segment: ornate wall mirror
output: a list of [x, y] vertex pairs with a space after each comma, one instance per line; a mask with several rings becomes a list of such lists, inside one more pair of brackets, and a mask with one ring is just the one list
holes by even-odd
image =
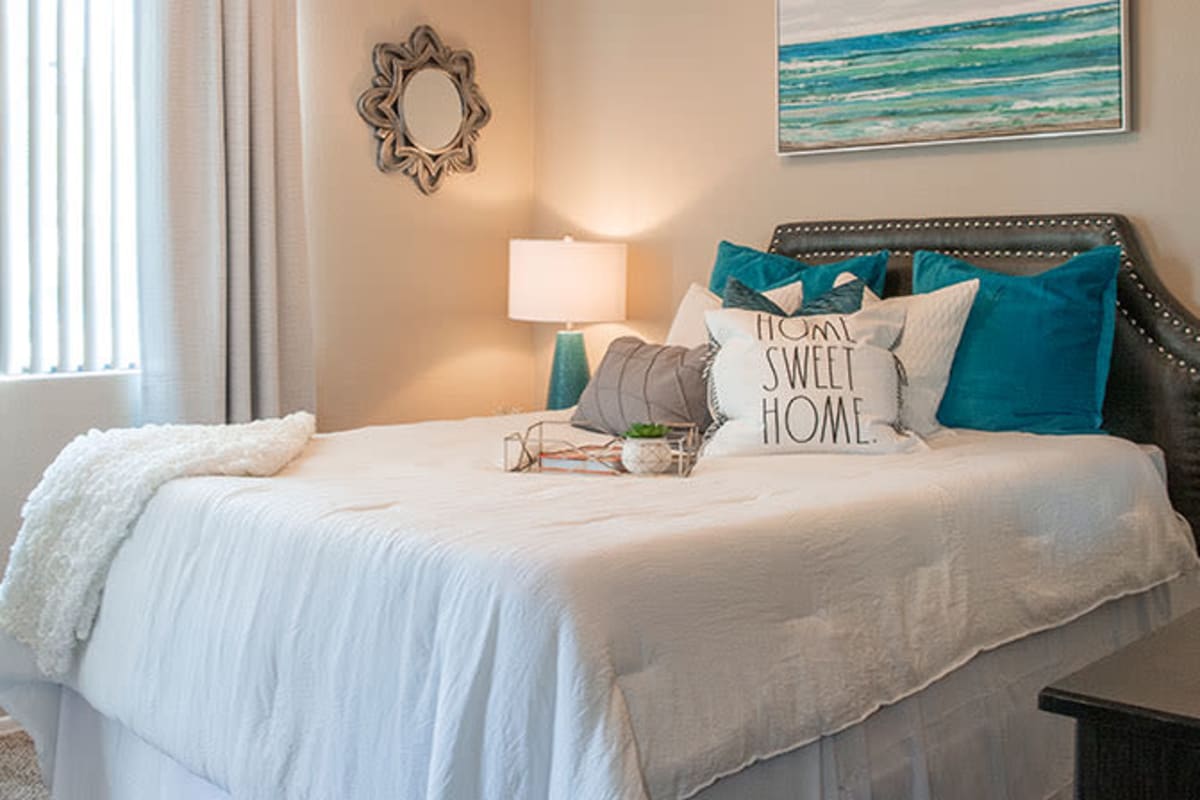
[[449, 173], [474, 171], [477, 162], [476, 145], [480, 130], [490, 120], [491, 112], [476, 83], [473, 55], [468, 51], [448, 49], [430, 26], [418, 26], [404, 44], [377, 44], [372, 55], [376, 71], [371, 87], [358, 98], [358, 110], [363, 119], [373, 128], [377, 144], [376, 162], [381, 171], [409, 174], [425, 194], [432, 194]]

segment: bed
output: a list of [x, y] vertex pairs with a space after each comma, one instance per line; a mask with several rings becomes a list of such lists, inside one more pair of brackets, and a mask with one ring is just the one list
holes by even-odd
[[890, 292], [906, 291], [910, 253], [921, 247], [970, 257], [982, 266], [1029, 272], [1101, 243], [1123, 247], [1118, 325], [1104, 421], [1114, 437], [946, 432], [917, 455], [702, 459], [690, 479], [666, 481], [504, 474], [497, 466], [500, 436], [545, 415], [394, 426], [318, 437], [301, 458], [274, 479], [194, 478], [171, 482], [155, 495], [111, 568], [95, 629], [65, 681], [43, 681], [20, 644], [0, 641], [0, 702], [32, 731], [57, 798], [579, 798], [955, 798], [1068, 797], [1071, 779], [1070, 724], [1035, 711], [1035, 695], [1045, 683], [1148, 632], [1196, 604], [1193, 526], [1200, 521], [1200, 464], [1196, 460], [1200, 325], [1158, 284], [1126, 220], [1109, 214], [1048, 217], [798, 223], [777, 227], [771, 249], [818, 263], [888, 246]]

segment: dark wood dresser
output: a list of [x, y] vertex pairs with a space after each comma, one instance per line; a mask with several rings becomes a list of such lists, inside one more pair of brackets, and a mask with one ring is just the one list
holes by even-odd
[[1076, 719], [1076, 797], [1080, 800], [1200, 800], [1200, 610], [1184, 616], [1147, 637], [1043, 689], [1039, 696], [1039, 708]]

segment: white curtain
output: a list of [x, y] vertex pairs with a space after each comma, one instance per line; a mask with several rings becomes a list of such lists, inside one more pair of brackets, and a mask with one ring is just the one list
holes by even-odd
[[311, 318], [303, 196], [296, 0], [138, 0], [138, 65], [139, 225], [143, 416], [145, 422], [237, 422], [315, 408]]

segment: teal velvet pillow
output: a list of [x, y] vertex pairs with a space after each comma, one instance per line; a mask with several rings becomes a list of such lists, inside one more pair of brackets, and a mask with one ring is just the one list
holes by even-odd
[[764, 292], [798, 279], [802, 281], [805, 296], [819, 297], [832, 290], [837, 277], [844, 272], [849, 272], [860, 278], [879, 296], [883, 296], [889, 252], [882, 251], [829, 264], [810, 265], [791, 257], [769, 253], [722, 241], [719, 246], [709, 285], [710, 290], [722, 296], [729, 278], [735, 278], [754, 291]]
[[937, 415], [943, 425], [995, 431], [1012, 430], [1052, 434], [1101, 433], [1103, 403], [1112, 354], [1116, 309], [1116, 281], [1121, 249], [1109, 245], [1086, 252], [1038, 275], [1017, 276], [993, 272], [938, 253], [919, 251], [914, 256], [913, 291], [919, 294], [978, 277], [981, 282], [952, 366], [949, 382]]
[[866, 285], [862, 279], [856, 279], [834, 288], [822, 295], [810, 299], [806, 292], [801, 307], [789, 314], [769, 297], [750, 288], [736, 278], [731, 277], [726, 284], [723, 300], [723, 307], [755, 311], [780, 316], [807, 316], [823, 314], [851, 314], [861, 309], [863, 295]]
[[789, 316], [780, 306], [768, 297], [761, 293], [752, 289], [736, 278], [730, 277], [725, 285], [722, 300], [722, 308], [735, 308], [765, 313], [780, 316]]
[[863, 297], [866, 285], [863, 279], [859, 278], [840, 286], [836, 287], [825, 293], [810, 300], [807, 295], [803, 298], [802, 307], [794, 316], [800, 315], [807, 316], [830, 314], [851, 314], [861, 310]]

